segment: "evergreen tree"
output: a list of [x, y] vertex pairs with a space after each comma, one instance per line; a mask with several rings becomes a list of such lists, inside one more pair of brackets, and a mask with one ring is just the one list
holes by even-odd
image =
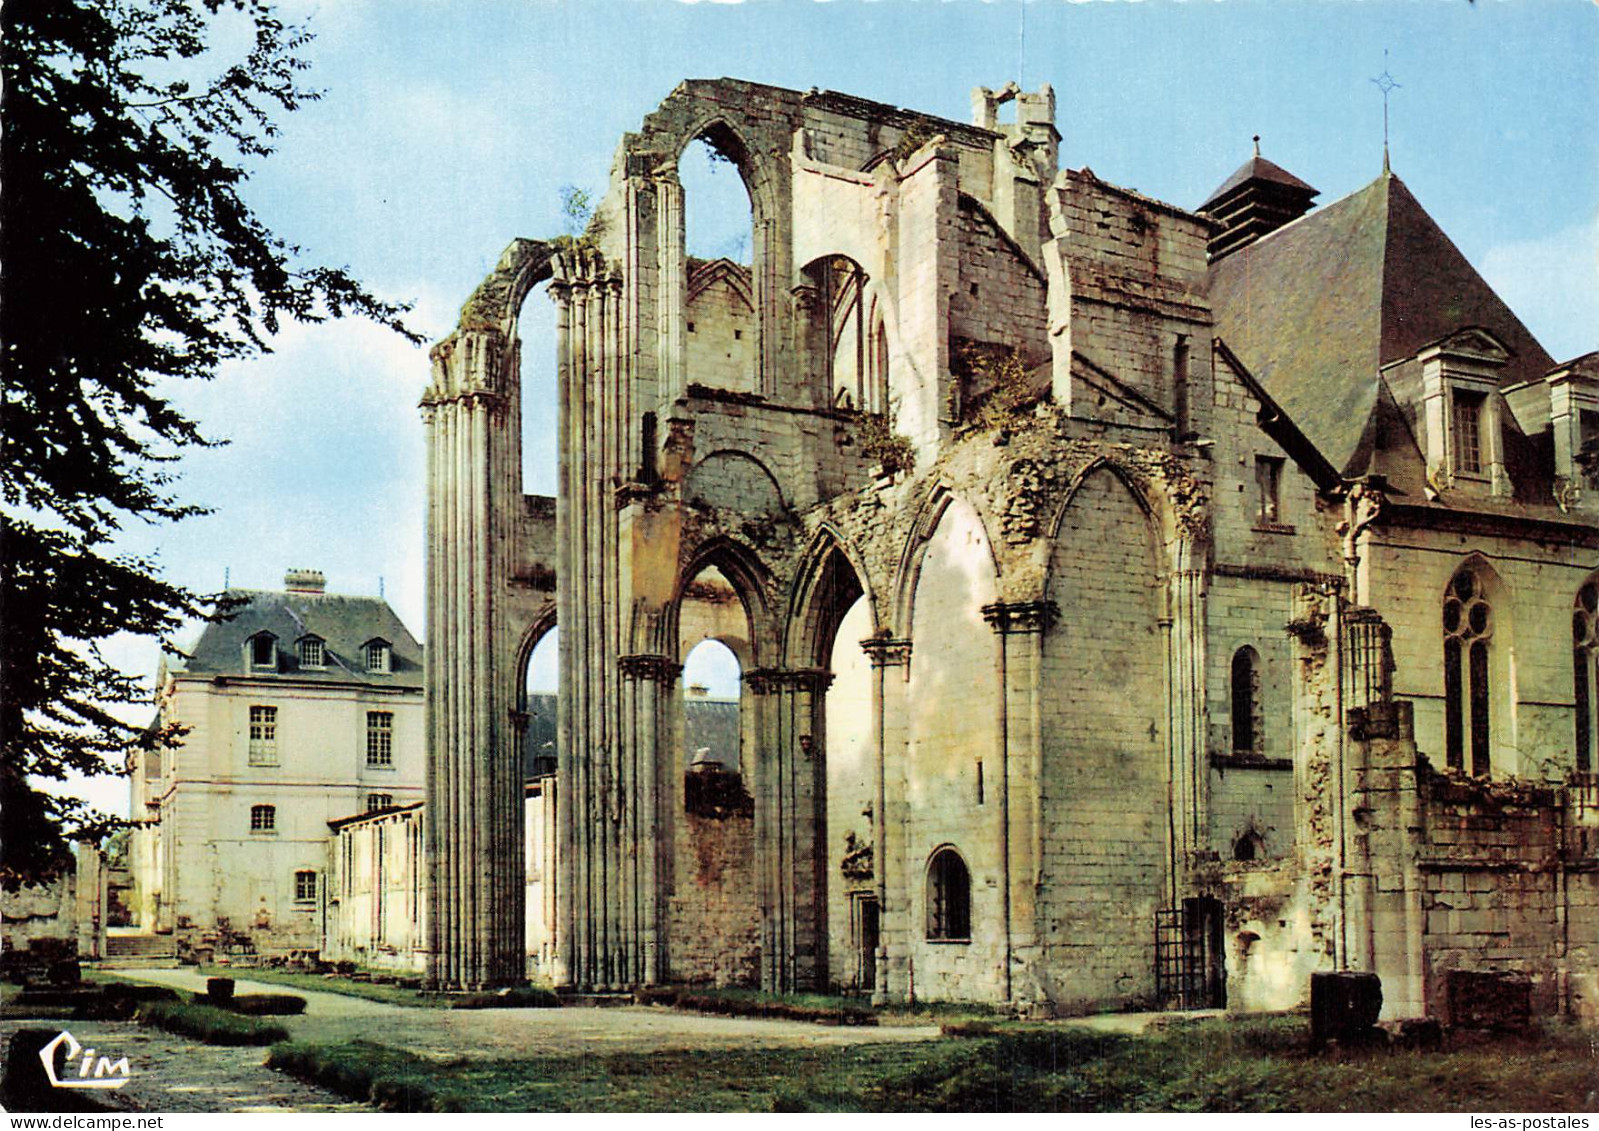
[[[80, 802], [41, 794], [28, 780], [105, 772], [138, 735], [107, 708], [140, 701], [142, 684], [106, 663], [99, 645], [120, 631], [167, 636], [189, 617], [217, 614], [219, 601], [168, 583], [148, 561], [116, 555], [112, 540], [129, 520], [171, 522], [200, 511], [174, 496], [171, 464], [185, 448], [214, 443], [168, 397], [173, 379], [210, 379], [224, 362], [261, 353], [281, 323], [361, 315], [405, 333], [402, 307], [375, 298], [345, 270], [305, 264], [300, 249], [268, 230], [241, 196], [251, 166], [273, 151], [274, 117], [319, 97], [302, 85], [308, 32], [281, 20], [267, 0], [6, 0], [0, 11], [4, 130], [0, 160], [0, 669], [0, 879], [8, 886], [49, 875], [65, 857], [67, 838], [111, 824]], [[254, 33], [246, 58], [218, 69], [210, 51], [219, 21]]]

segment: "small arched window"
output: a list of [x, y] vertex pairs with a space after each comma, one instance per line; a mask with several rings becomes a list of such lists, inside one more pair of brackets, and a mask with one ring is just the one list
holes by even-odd
[[1233, 856], [1236, 861], [1247, 862], [1263, 859], [1265, 855], [1265, 844], [1264, 839], [1257, 831], [1250, 829], [1238, 836], [1233, 845]]
[[945, 847], [936, 851], [929, 862], [926, 935], [929, 940], [956, 941], [969, 941], [971, 936], [970, 887], [969, 871], [962, 858], [953, 848]]
[[1247, 645], [1235, 651], [1231, 665], [1231, 706], [1232, 746], [1235, 753], [1254, 754], [1262, 751], [1262, 731], [1260, 713], [1260, 667], [1258, 653]]
[[1490, 650], [1494, 625], [1493, 614], [1482, 579], [1474, 569], [1467, 567], [1458, 572], [1447, 587], [1443, 608], [1446, 756], [1450, 768], [1466, 769], [1466, 750], [1470, 750], [1470, 773], [1484, 777], [1490, 772], [1491, 726], [1490, 710], [1491, 692]]
[[252, 806], [250, 827], [252, 832], [262, 832], [275, 830], [275, 806], [265, 804]]
[[1599, 579], [1590, 579], [1579, 591], [1574, 608], [1572, 621], [1576, 731], [1576, 770], [1590, 772], [1594, 765], [1593, 749], [1596, 731], [1595, 707], [1599, 697], [1599, 683], [1596, 679], [1596, 663], [1599, 659]]

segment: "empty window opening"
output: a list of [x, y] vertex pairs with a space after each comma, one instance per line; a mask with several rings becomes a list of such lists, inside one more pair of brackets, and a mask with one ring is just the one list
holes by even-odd
[[1281, 485], [1284, 462], [1283, 458], [1270, 456], [1256, 456], [1257, 507], [1256, 522], [1263, 526], [1277, 526], [1283, 523], [1281, 504]]
[[251, 810], [250, 827], [253, 832], [273, 831], [276, 827], [276, 811], [274, 806], [264, 804], [252, 806]]
[[1490, 669], [1493, 616], [1481, 578], [1469, 568], [1457, 573], [1447, 589], [1441, 617], [1444, 637], [1446, 752], [1448, 766], [1465, 770], [1467, 748], [1470, 752], [1470, 773], [1486, 776], [1490, 769], [1491, 718], [1490, 709], [1492, 679]]
[[276, 655], [275, 640], [269, 633], [261, 633], [251, 639], [251, 666], [255, 668], [276, 669]]
[[926, 935], [929, 940], [954, 941], [969, 941], [971, 936], [970, 891], [969, 871], [961, 856], [952, 848], [943, 848], [935, 852], [929, 863]]
[[1186, 439], [1192, 435], [1189, 396], [1189, 344], [1187, 335], [1178, 335], [1173, 348], [1173, 409], [1177, 439]]
[[716, 124], [685, 148], [677, 166], [684, 204], [685, 252], [688, 256], [707, 260], [723, 258], [745, 265], [750, 264], [753, 226], [751, 204], [740, 166], [744, 152], [736, 137], [724, 126]]
[[516, 319], [519, 339], [521, 452], [522, 490], [524, 494], [553, 497], [558, 493], [558, 411], [557, 362], [558, 352], [556, 303], [550, 298], [547, 281], [535, 286], [526, 297]]
[[277, 708], [273, 706], [254, 705], [249, 708], [249, 732], [248, 763], [253, 766], [276, 766], [278, 762], [277, 735]]
[[694, 647], [685, 660], [683, 671], [683, 693], [685, 764], [689, 770], [717, 769], [737, 772], [741, 762], [741, 721], [740, 716], [741, 668], [735, 653], [719, 639], [705, 639]]
[[1246, 645], [1235, 652], [1231, 665], [1231, 706], [1232, 744], [1234, 752], [1253, 755], [1261, 752], [1260, 673], [1259, 656], [1253, 648]]
[[525, 675], [523, 710], [525, 721], [522, 736], [522, 759], [524, 778], [529, 780], [555, 774], [558, 763], [558, 714], [560, 631], [556, 625], [543, 634], [530, 654]]
[[1265, 846], [1264, 839], [1257, 831], [1249, 830], [1240, 835], [1235, 841], [1233, 847], [1233, 856], [1236, 861], [1247, 862], [1263, 859], [1265, 855]]
[[366, 761], [367, 766], [391, 766], [393, 761], [393, 713], [385, 711], [367, 712]]

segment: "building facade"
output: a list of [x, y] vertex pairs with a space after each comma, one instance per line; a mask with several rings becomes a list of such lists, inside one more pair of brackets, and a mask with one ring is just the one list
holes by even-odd
[[288, 573], [284, 591], [231, 591], [239, 604], [229, 619], [205, 625], [191, 646], [163, 660], [152, 734], [176, 727], [175, 745], [153, 743], [130, 757], [134, 816], [151, 822], [134, 829], [130, 845], [136, 923], [149, 932], [174, 934], [180, 955], [238, 951], [262, 953], [320, 949], [324, 927], [329, 820], [422, 800], [425, 747], [421, 648], [383, 599], [326, 594], [322, 575], [311, 570]]
[[[975, 90], [970, 124], [840, 95], [722, 80], [685, 82], [620, 143], [607, 193], [583, 238], [514, 241], [436, 350], [423, 408], [429, 442], [429, 680], [432, 981], [443, 986], [494, 985], [519, 978], [525, 925], [521, 760], [524, 671], [538, 639], [560, 624], [553, 894], [547, 923], [556, 982], [595, 991], [686, 980], [994, 1001], [1048, 1010], [1159, 1003], [1295, 1006], [1316, 970], [1377, 970], [1392, 1017], [1443, 1011], [1453, 969], [1494, 970], [1525, 979], [1546, 1008], [1589, 1009], [1599, 935], [1593, 765], [1599, 501], [1588, 460], [1599, 390], [1594, 354], [1558, 366], [1389, 171], [1336, 203], [1257, 154], [1193, 211], [1060, 167], [1053, 91]], [[552, 499], [522, 493], [520, 305], [544, 283], [558, 310], [559, 489]], [[750, 263], [688, 257], [679, 158], [698, 141], [739, 172], [750, 198]], [[742, 671], [737, 763], [686, 768], [684, 659], [704, 639], [729, 648]]]

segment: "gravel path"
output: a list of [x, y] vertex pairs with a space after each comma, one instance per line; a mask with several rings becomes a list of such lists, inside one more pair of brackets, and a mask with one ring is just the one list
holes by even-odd
[[[604, 1054], [614, 1052], [762, 1047], [783, 1048], [833, 1046], [925, 1040], [938, 1037], [938, 1027], [834, 1027], [801, 1022], [700, 1015], [657, 1007], [455, 1010], [400, 1006], [329, 992], [311, 991], [236, 978], [237, 993], [294, 993], [307, 999], [307, 1011], [301, 1016], [278, 1018], [296, 1039], [323, 1041], [365, 1039], [429, 1055], [489, 1058]], [[186, 990], [204, 990], [206, 977], [190, 969], [104, 969], [118, 977]]]
[[8, 1046], [11, 1031], [20, 1028], [66, 1028], [81, 1045], [113, 1058], [128, 1057], [132, 1076], [124, 1088], [93, 1091], [93, 1099], [119, 1110], [159, 1112], [372, 1112], [372, 1106], [350, 1102], [339, 1095], [264, 1067], [266, 1049], [210, 1046], [132, 1022], [63, 1020], [9, 1021], [0, 1024], [0, 1050]]

